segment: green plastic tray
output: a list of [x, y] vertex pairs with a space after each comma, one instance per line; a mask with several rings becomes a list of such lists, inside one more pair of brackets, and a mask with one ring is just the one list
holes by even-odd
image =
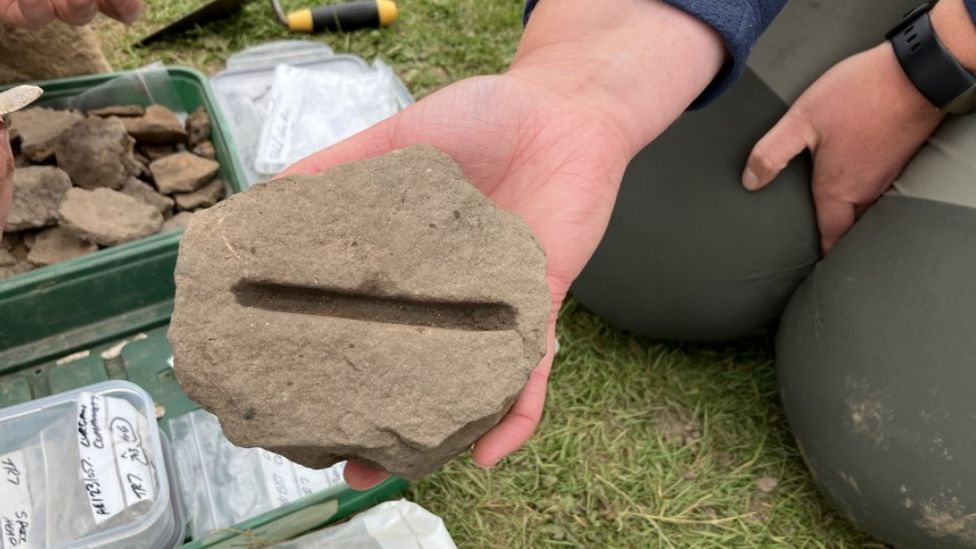
[[[175, 289], [173, 279], [180, 233], [158, 235], [0, 281], [0, 408], [110, 379], [126, 379], [144, 387], [158, 404], [159, 426], [168, 433], [170, 419], [199, 408], [181, 391], [169, 362], [172, 353], [166, 335]], [[192, 549], [256, 547], [287, 539], [337, 521], [395, 495], [408, 485], [404, 480], [392, 479], [364, 493], [342, 488], [318, 493], [184, 546]], [[166, 106], [189, 111], [203, 104], [212, 116], [213, 141], [222, 169], [221, 175], [235, 193], [246, 187], [231, 143], [223, 130], [226, 126], [203, 75], [187, 68], [168, 68], [183, 104]], [[98, 75], [37, 83], [46, 90], [45, 99], [52, 100], [79, 93], [109, 80], [115, 75]], [[129, 341], [119, 352], [112, 352], [122, 341]]]
[[[36, 270], [0, 281], [0, 372], [10, 368], [28, 366], [74, 346], [88, 345], [99, 339], [90, 337], [94, 333], [110, 338], [121, 327], [143, 328], [167, 320], [174, 287], [172, 279], [180, 233], [170, 232], [100, 251], [91, 255]], [[168, 70], [180, 104], [166, 104], [171, 109], [189, 111], [204, 106], [212, 118], [212, 142], [229, 192], [237, 192], [247, 187], [233, 146], [228, 138], [227, 125], [216, 103], [206, 77], [194, 70], [170, 66]], [[113, 73], [79, 77], [34, 83], [46, 90], [40, 105], [74, 96], [126, 73]], [[118, 97], [119, 103], [146, 104], [149, 98], [134, 94], [130, 97]]]

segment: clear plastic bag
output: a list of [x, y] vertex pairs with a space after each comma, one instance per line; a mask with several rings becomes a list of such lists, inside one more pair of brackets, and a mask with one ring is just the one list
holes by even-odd
[[269, 112], [262, 130], [255, 163], [256, 172], [274, 174], [303, 158], [355, 134], [396, 113], [398, 109], [397, 97], [392, 89], [393, 73], [386, 65], [375, 66], [373, 70], [357, 74], [338, 74], [305, 69], [288, 65], [280, 65], [276, 68]]
[[198, 539], [216, 529], [229, 527], [309, 495], [338, 486], [345, 486], [342, 479], [343, 463], [325, 470], [315, 471], [290, 462], [282, 457], [258, 448], [247, 449], [234, 446], [224, 437], [217, 417], [201, 409], [171, 420], [172, 444], [180, 472], [192, 537]]
[[[260, 173], [255, 164], [265, 123], [269, 116], [277, 67], [287, 65], [296, 68], [334, 76], [367, 76], [385, 73], [390, 79], [376, 81], [389, 87], [385, 90], [395, 98], [399, 110], [413, 103], [413, 99], [404, 85], [388, 66], [377, 58], [371, 66], [359, 57], [333, 53], [331, 49], [319, 43], [297, 40], [275, 42], [253, 47], [234, 54], [227, 62], [227, 69], [214, 76], [211, 81], [220, 108], [228, 122], [229, 129], [249, 183], [253, 184], [275, 175], [278, 169]], [[308, 125], [308, 119], [303, 117], [302, 124]], [[280, 160], [274, 166], [281, 166]], [[329, 98], [330, 103], [337, 98]]]

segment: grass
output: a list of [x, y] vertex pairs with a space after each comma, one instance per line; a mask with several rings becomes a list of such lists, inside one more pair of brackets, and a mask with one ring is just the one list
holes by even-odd
[[[411, 488], [408, 497], [443, 517], [460, 547], [833, 547], [878, 546], [834, 514], [817, 494], [792, 441], [777, 401], [770, 342], [756, 341], [721, 347], [653, 343], [616, 331], [572, 302], [564, 308], [558, 332], [562, 347], [551, 381], [551, 394], [544, 420], [532, 443], [491, 471], [480, 470], [466, 456]], [[370, 58], [379, 55], [392, 64], [418, 98], [459, 78], [504, 70], [519, 39], [521, 0], [401, 0], [402, 18], [389, 30], [320, 37], [336, 50]], [[234, 18], [142, 50], [128, 44], [200, 4], [200, 0], [149, 0], [145, 19], [130, 29], [103, 20], [96, 26], [110, 60], [118, 68], [135, 68], [155, 61], [192, 66], [213, 74], [230, 54], [245, 47], [272, 40], [294, 38], [278, 26], [267, 3], [255, 0]], [[302, 2], [285, 1], [286, 8], [300, 7]]]

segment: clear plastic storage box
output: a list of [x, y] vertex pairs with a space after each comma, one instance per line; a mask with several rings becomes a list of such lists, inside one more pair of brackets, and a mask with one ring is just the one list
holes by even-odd
[[0, 410], [0, 549], [66, 548], [113, 548], [169, 549], [182, 543], [184, 528], [176, 478], [168, 469], [173, 462], [164, 451], [164, 439], [156, 424], [154, 402], [140, 386], [124, 381], [108, 381]]

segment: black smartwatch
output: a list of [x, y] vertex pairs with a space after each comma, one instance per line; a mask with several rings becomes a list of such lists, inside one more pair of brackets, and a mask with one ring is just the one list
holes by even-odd
[[911, 11], [893, 28], [886, 34], [886, 38], [891, 42], [900, 65], [911, 82], [933, 105], [944, 112], [961, 114], [976, 111], [976, 77], [963, 66], [942, 43], [936, 34], [932, 25], [929, 12], [936, 3], [933, 0]]

